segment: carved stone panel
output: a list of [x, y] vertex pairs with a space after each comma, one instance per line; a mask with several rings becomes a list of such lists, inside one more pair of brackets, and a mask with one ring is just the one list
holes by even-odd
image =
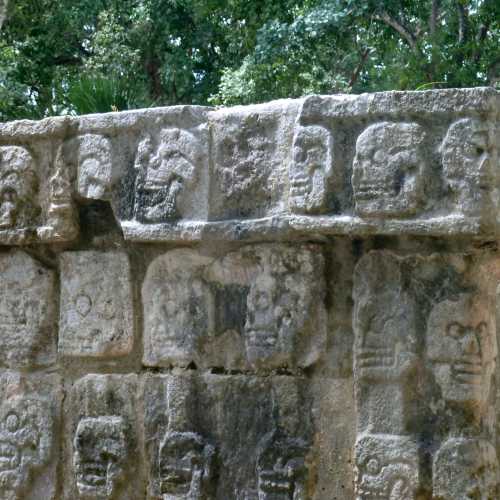
[[497, 353], [494, 312], [488, 309], [489, 299], [483, 296], [464, 293], [435, 304], [429, 316], [427, 332], [427, 358], [431, 364], [431, 369], [441, 390], [443, 399], [450, 403], [475, 407], [481, 410], [489, 403]]
[[498, 499], [500, 491], [499, 467], [495, 449], [487, 440], [457, 437], [448, 439], [441, 447], [434, 458], [433, 467], [433, 498], [440, 500], [461, 500], [478, 499], [491, 500]]
[[147, 377], [144, 382], [145, 427], [149, 470], [148, 498], [167, 500], [209, 500], [215, 498], [216, 482], [216, 447], [198, 432], [198, 419], [196, 401], [196, 390], [193, 377], [172, 375], [160, 377]]
[[294, 137], [293, 144], [292, 160], [289, 171], [290, 190], [289, 199], [289, 206], [293, 212], [302, 213], [317, 213], [322, 212], [328, 207], [329, 181], [333, 172], [333, 138], [330, 132], [324, 127], [316, 125], [297, 126]]
[[407, 500], [416, 499], [419, 487], [419, 455], [416, 443], [406, 436], [399, 436], [379, 434], [363, 434], [357, 439], [355, 451], [356, 500], [370, 500], [376, 498], [392, 500]]
[[149, 266], [142, 289], [142, 295], [144, 311], [144, 363], [150, 366], [164, 366], [175, 365], [186, 366], [192, 362], [203, 364], [202, 354], [204, 343], [209, 342], [213, 329], [213, 299], [209, 285], [203, 278], [203, 270], [211, 260], [191, 250], [185, 249], [171, 251], [155, 259]]
[[445, 186], [447, 193], [451, 198], [452, 207], [457, 212], [472, 216], [479, 216], [483, 213], [487, 217], [492, 216], [491, 212], [494, 208], [494, 199], [498, 194], [498, 175], [495, 171], [495, 165], [498, 161], [497, 145], [493, 136], [494, 132], [491, 123], [475, 118], [463, 118], [451, 124], [444, 138], [440, 148], [442, 159], [443, 174]]
[[74, 384], [71, 391], [69, 405], [70, 418], [66, 431], [66, 444], [71, 457], [70, 462], [65, 465], [64, 499], [92, 499], [96, 500], [113, 499], [134, 500], [139, 497], [141, 473], [137, 465], [139, 457], [136, 407], [136, 375], [87, 375]]
[[144, 362], [150, 366], [186, 366], [192, 362], [199, 366], [211, 366], [243, 369], [251, 367], [269, 369], [284, 367], [294, 369], [311, 365], [318, 361], [326, 339], [326, 316], [324, 302], [323, 258], [320, 249], [313, 245], [288, 246], [284, 245], [254, 245], [225, 255], [216, 260], [191, 250], [180, 249], [169, 252], [155, 259], [149, 267], [142, 289], [145, 339]]
[[427, 167], [424, 148], [425, 136], [424, 130], [419, 124], [408, 122], [380, 122], [366, 128], [357, 139], [355, 156], [353, 162], [353, 173], [352, 180], [356, 213], [364, 217], [407, 217], [416, 213], [421, 206]]
[[1, 387], [0, 392], [1, 401], [0, 406], [0, 498], [7, 500], [35, 500], [40, 498], [55, 500], [57, 487], [56, 471], [58, 459], [58, 424], [60, 408], [59, 379], [56, 375], [46, 375], [33, 377], [22, 375], [18, 372], [0, 372]]
[[5, 366], [15, 368], [31, 368], [50, 365], [56, 361], [56, 339], [55, 306], [56, 296], [54, 271], [47, 268], [22, 251], [11, 250], [0, 254], [0, 363]]
[[133, 311], [130, 269], [127, 254], [120, 252], [106, 252], [87, 251], [83, 252], [66, 252], [61, 255], [61, 291], [59, 352], [66, 356], [94, 357], [101, 358], [123, 356], [130, 353], [133, 343]]
[[210, 201], [210, 219], [257, 218], [276, 214], [284, 210], [284, 188], [282, 180], [286, 174], [289, 158], [293, 133], [292, 126], [297, 108], [293, 103], [279, 101], [268, 106], [255, 106], [213, 112], [210, 116], [213, 128], [213, 170], [211, 174], [212, 195]]

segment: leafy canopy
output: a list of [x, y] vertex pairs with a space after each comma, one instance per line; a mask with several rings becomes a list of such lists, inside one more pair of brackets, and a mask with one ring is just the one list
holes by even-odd
[[28, 117], [37, 118], [54, 114], [99, 112], [157, 105], [186, 104], [234, 104], [259, 102], [281, 97], [296, 97], [310, 93], [326, 93], [496, 85], [500, 75], [500, 1], [492, 0], [273, 0], [69, 0], [18, 0], [9, 3], [7, 17], [0, 32], [0, 120]]

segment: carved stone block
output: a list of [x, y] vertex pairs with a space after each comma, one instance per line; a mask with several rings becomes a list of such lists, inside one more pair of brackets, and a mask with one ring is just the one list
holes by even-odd
[[137, 466], [141, 456], [139, 452], [136, 409], [136, 375], [87, 375], [75, 383], [71, 391], [69, 405], [70, 418], [66, 431], [66, 444], [71, 457], [69, 463], [65, 464], [65, 499], [91, 499], [100, 500], [117, 498], [128, 500], [139, 498], [141, 473]]
[[393, 500], [407, 500], [416, 499], [419, 487], [419, 458], [417, 444], [406, 436], [400, 436], [380, 434], [366, 434], [358, 437], [355, 448], [356, 500], [367, 500], [375, 498], [381, 498]]
[[133, 312], [130, 268], [127, 254], [120, 252], [106, 252], [87, 251], [83, 252], [66, 252], [61, 255], [61, 294], [59, 352], [66, 356], [96, 357], [101, 358], [123, 356], [130, 353], [133, 343]]
[[209, 117], [213, 127], [213, 156], [214, 168], [211, 174], [212, 195], [210, 201], [210, 219], [257, 218], [276, 214], [284, 210], [285, 197], [284, 186], [281, 180], [286, 176], [293, 134], [292, 126], [297, 109], [296, 102], [278, 101], [269, 105], [250, 106], [212, 112]]
[[[234, 498], [246, 498], [254, 500], [311, 500], [314, 487], [314, 477], [311, 472], [312, 464], [310, 402], [305, 395], [305, 380], [292, 377], [259, 378], [255, 377], [182, 374], [148, 376], [144, 377], [142, 390], [144, 406], [145, 439], [149, 471], [148, 498], [166, 500], [204, 500]], [[252, 405], [245, 405], [244, 401], [252, 401]]]
[[489, 500], [498, 498], [500, 490], [499, 467], [495, 449], [487, 440], [460, 437], [456, 437], [448, 440], [442, 445], [434, 457], [433, 468], [433, 498], [441, 500], [466, 500], [474, 498]]
[[289, 171], [290, 190], [289, 197], [289, 206], [293, 212], [302, 213], [316, 213], [326, 211], [329, 192], [329, 181], [333, 172], [333, 138], [331, 132], [324, 127], [315, 125], [297, 127], [294, 135], [293, 144], [292, 160]]
[[423, 128], [416, 123], [398, 122], [400, 123], [382, 122], [370, 126], [364, 130], [358, 138], [356, 144], [356, 152], [353, 162], [353, 175], [352, 180], [356, 212], [362, 216], [373, 217], [406, 217], [416, 213], [421, 205], [427, 166], [425, 155], [425, 133]]
[[311, 365], [318, 361], [326, 339], [326, 316], [324, 302], [323, 258], [320, 249], [313, 245], [288, 246], [284, 245], [254, 245], [228, 254], [218, 259], [209, 258], [191, 250], [174, 250], [155, 259], [149, 267], [143, 286], [145, 346], [144, 361], [149, 366], [186, 366], [193, 361], [198, 366], [222, 366], [230, 368], [260, 368], [269, 369], [283, 367], [294, 369]]
[[50, 500], [56, 500], [57, 483], [56, 472], [59, 455], [58, 442], [60, 404], [59, 379], [56, 375], [30, 376], [22, 375], [17, 372], [0, 372], [1, 387], [0, 394], [1, 399], [0, 410], [0, 498], [7, 500], [35, 500], [39, 498]]
[[0, 363], [5, 366], [15, 368], [30, 368], [50, 365], [56, 361], [55, 286], [55, 273], [22, 251], [11, 250], [0, 255]]

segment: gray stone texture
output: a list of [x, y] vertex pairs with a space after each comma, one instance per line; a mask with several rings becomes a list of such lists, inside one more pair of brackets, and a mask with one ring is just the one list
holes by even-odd
[[14, 500], [498, 500], [500, 496], [500, 369], [498, 358], [500, 299], [500, 263], [497, 244], [500, 225], [500, 94], [491, 88], [310, 97], [232, 108], [184, 106], [0, 124], [0, 499]]

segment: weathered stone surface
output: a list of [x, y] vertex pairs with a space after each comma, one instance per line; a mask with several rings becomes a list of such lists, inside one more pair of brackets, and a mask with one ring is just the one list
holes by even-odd
[[60, 398], [59, 379], [56, 375], [45, 375], [41, 377], [29, 377], [13, 371], [0, 372], [1, 389], [0, 420], [0, 498], [7, 500], [16, 500], [21, 499], [34, 500], [40, 498], [56, 500], [56, 471], [58, 459]]
[[105, 252], [86, 251], [63, 253], [60, 258], [61, 268], [61, 296], [59, 342], [58, 349], [60, 353], [66, 356], [99, 357], [106, 358], [126, 355], [130, 353], [133, 345], [133, 333], [134, 325], [130, 269], [127, 254], [120, 252]]
[[470, 89], [309, 97], [234, 108], [173, 107], [0, 124], [0, 245], [0, 398], [0, 498], [11, 500], [413, 500], [498, 499], [500, 495], [500, 369], [498, 355], [500, 300], [500, 261], [498, 256], [500, 93], [492, 89]]
[[50, 365], [56, 361], [56, 335], [55, 308], [56, 292], [55, 273], [22, 251], [12, 250], [0, 254], [0, 364], [12, 368], [31, 368]]
[[69, 406], [70, 418], [65, 431], [66, 445], [70, 455], [69, 462], [65, 464], [64, 499], [136, 499], [140, 493], [141, 472], [136, 462], [141, 460], [138, 442], [136, 388], [138, 378], [134, 375], [106, 375], [90, 374], [77, 381], [71, 390]]
[[194, 362], [197, 366], [247, 369], [251, 367], [272, 369], [282, 367], [292, 369], [309, 366], [318, 361], [326, 342], [326, 317], [324, 305], [325, 285], [323, 275], [324, 263], [320, 247], [313, 245], [254, 245], [215, 259], [190, 250], [174, 250], [156, 258], [149, 266], [142, 289], [144, 309], [144, 363], [150, 366], [186, 366]]

